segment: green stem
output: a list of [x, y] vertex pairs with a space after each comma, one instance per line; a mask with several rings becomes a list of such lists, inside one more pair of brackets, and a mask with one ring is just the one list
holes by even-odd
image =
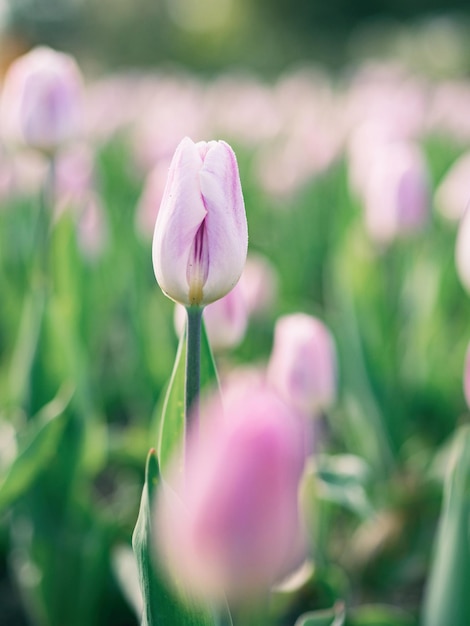
[[186, 373], [186, 383], [185, 406], [186, 426], [190, 426], [189, 419], [191, 419], [191, 426], [197, 429], [199, 418], [198, 401], [200, 389], [200, 364], [201, 342], [201, 333], [202, 315], [203, 309], [200, 307], [187, 307], [187, 314], [188, 321], [187, 332]]

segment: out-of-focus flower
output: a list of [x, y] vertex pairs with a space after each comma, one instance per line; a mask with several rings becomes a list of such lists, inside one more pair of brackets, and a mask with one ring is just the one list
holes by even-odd
[[278, 281], [276, 272], [273, 266], [266, 257], [259, 254], [250, 253], [247, 258], [246, 263], [239, 282], [243, 295], [247, 309], [250, 315], [256, 315], [265, 313], [273, 306], [277, 295]]
[[165, 190], [155, 227], [152, 253], [155, 276], [164, 293], [173, 300], [187, 306], [204, 306], [224, 296], [235, 286], [242, 272], [246, 258], [248, 241], [246, 216], [241, 186], [235, 154], [228, 144], [222, 141], [215, 141], [195, 143], [185, 137], [178, 147], [172, 161]]
[[428, 219], [430, 199], [430, 180], [427, 166], [421, 151], [415, 144], [401, 142], [387, 145], [376, 152], [374, 161], [371, 167], [363, 196], [364, 200], [366, 228], [372, 238], [379, 243], [387, 245], [392, 242], [395, 238], [416, 232], [423, 228]]
[[[242, 290], [239, 282], [231, 291], [222, 298], [206, 306], [203, 313], [205, 325], [210, 344], [214, 351], [225, 350], [237, 346], [242, 340], [245, 334], [248, 321], [248, 313]], [[176, 304], [175, 313], [175, 327], [179, 335], [184, 326], [186, 315], [184, 307]]]
[[459, 220], [462, 216], [470, 203], [470, 152], [467, 152], [456, 161], [449, 170], [440, 184], [435, 194], [435, 204], [440, 213], [449, 219], [455, 221]]
[[455, 258], [457, 273], [462, 284], [469, 293], [470, 291], [470, 211], [466, 210], [460, 222], [457, 235], [455, 254]]
[[80, 72], [74, 58], [46, 47], [39, 47], [22, 56], [12, 63], [6, 75], [1, 97], [0, 110], [2, 125], [2, 134], [6, 140], [15, 144], [25, 145], [49, 153], [54, 152], [65, 143], [77, 137], [81, 131], [82, 117], [82, 81]]
[[225, 415], [221, 414], [221, 405], [217, 401], [205, 408], [202, 432], [195, 438], [189, 437], [184, 480], [172, 483], [180, 499], [162, 490], [157, 501], [155, 534], [159, 550], [166, 560], [170, 574], [191, 592], [215, 599], [225, 594], [231, 599], [240, 600], [256, 597], [298, 565], [303, 552], [303, 541], [298, 509], [298, 489], [304, 463], [303, 447], [296, 414], [272, 392], [265, 389], [252, 389], [251, 393], [229, 394], [230, 401], [225, 403]]
[[284, 399], [303, 414], [314, 414], [329, 407], [335, 398], [336, 388], [336, 359], [334, 343], [330, 332], [321, 321], [307, 314], [298, 313], [280, 317], [275, 325], [274, 344], [268, 366], [267, 375], [270, 385], [279, 392]]

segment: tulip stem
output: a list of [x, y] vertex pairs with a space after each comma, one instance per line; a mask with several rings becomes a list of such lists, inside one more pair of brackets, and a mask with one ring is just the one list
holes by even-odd
[[200, 364], [202, 316], [203, 308], [199, 307], [187, 307], [187, 314], [188, 319], [187, 332], [186, 372], [185, 416], [187, 428], [189, 425], [189, 417], [191, 414], [191, 422], [197, 429], [199, 419], [198, 400], [200, 389]]

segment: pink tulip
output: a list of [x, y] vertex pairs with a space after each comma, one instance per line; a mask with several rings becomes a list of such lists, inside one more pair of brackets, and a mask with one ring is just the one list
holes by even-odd
[[371, 165], [363, 196], [364, 200], [366, 227], [370, 235], [376, 242], [386, 245], [398, 237], [418, 231], [423, 228], [428, 219], [430, 200], [430, 184], [428, 168], [422, 153], [416, 145], [408, 142], [389, 143], [376, 151], [374, 161]]
[[177, 494], [169, 495], [167, 490], [162, 491], [157, 502], [155, 533], [158, 547], [168, 566], [171, 577], [192, 593], [215, 599], [225, 594], [231, 599], [240, 600], [256, 597], [298, 565], [303, 552], [303, 542], [298, 510], [298, 489], [304, 462], [302, 443], [296, 415], [274, 394], [266, 389], [256, 388], [244, 393], [229, 394], [230, 401], [225, 403], [225, 416], [218, 402], [211, 403], [204, 414], [203, 428], [198, 439], [189, 437], [184, 481], [173, 483]]
[[239, 282], [249, 314], [256, 315], [262, 315], [269, 311], [273, 306], [277, 296], [278, 282], [278, 278], [275, 269], [268, 259], [259, 254], [249, 254]]
[[336, 391], [336, 365], [335, 348], [331, 334], [321, 321], [307, 314], [297, 313], [279, 318], [276, 324], [273, 350], [268, 365], [267, 377], [270, 384], [280, 393], [284, 400], [304, 414], [317, 412], [330, 406], [334, 399]]
[[153, 241], [153, 265], [156, 278], [164, 293], [170, 298], [186, 306], [204, 306], [224, 296], [235, 286], [242, 272], [247, 252], [247, 225], [242, 191], [235, 154], [228, 144], [222, 141], [215, 141], [194, 143], [186, 137], [179, 145], [172, 160], [162, 202], [157, 217]]
[[3, 136], [12, 143], [28, 146], [49, 153], [53, 152], [65, 143], [77, 137], [80, 133], [82, 120], [82, 81], [79, 69], [71, 56], [40, 46], [14, 61], [7, 72], [2, 93], [0, 108]]

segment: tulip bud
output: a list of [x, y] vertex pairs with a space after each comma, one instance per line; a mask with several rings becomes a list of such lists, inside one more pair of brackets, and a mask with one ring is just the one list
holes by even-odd
[[278, 282], [278, 278], [275, 269], [268, 259], [258, 254], [250, 254], [247, 258], [246, 264], [240, 279], [240, 286], [242, 290], [248, 311], [252, 315], [263, 315], [272, 308], [277, 296]]
[[194, 594], [216, 599], [225, 594], [232, 600], [238, 601], [252, 599], [263, 592], [298, 565], [303, 554], [303, 542], [298, 510], [298, 489], [304, 461], [302, 443], [296, 415], [272, 392], [259, 388], [248, 393], [229, 394], [230, 401], [225, 403], [225, 415], [221, 414], [220, 403], [215, 402], [208, 407], [204, 415], [203, 428], [198, 438], [189, 437], [184, 480], [173, 484], [180, 500], [163, 488], [157, 500], [155, 535], [160, 553], [165, 560], [171, 576]]
[[388, 145], [376, 153], [374, 162], [371, 166], [368, 179], [364, 193], [365, 215], [366, 226], [369, 233], [374, 240], [383, 244], [388, 244], [399, 236], [420, 230], [427, 220], [429, 210], [430, 194], [430, 187], [428, 171], [423, 156], [418, 147], [410, 143], [402, 142]]
[[12, 63], [6, 75], [1, 98], [0, 115], [2, 122], [3, 137], [15, 144], [25, 145], [49, 153], [53, 152], [64, 143], [76, 138], [80, 132], [82, 111], [81, 107], [82, 83], [80, 72], [73, 58], [45, 47], [39, 47], [24, 55]]
[[179, 144], [172, 161], [167, 182], [155, 226], [152, 255], [155, 276], [164, 293], [170, 298], [186, 306], [204, 306], [224, 296], [235, 286], [241, 274], [246, 259], [248, 238], [244, 203], [235, 154], [228, 144], [222, 141], [215, 141], [194, 143], [188, 137]]
[[334, 401], [336, 386], [336, 363], [334, 343], [331, 334], [323, 323], [317, 319], [306, 314], [299, 313], [281, 317], [276, 323], [273, 348], [268, 367], [267, 377], [269, 382], [287, 402], [304, 414], [317, 412], [328, 407]]

